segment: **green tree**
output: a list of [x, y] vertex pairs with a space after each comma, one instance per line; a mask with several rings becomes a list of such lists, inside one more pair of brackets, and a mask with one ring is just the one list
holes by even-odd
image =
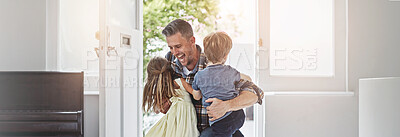
[[176, 19], [183, 19], [187, 21], [193, 25], [194, 33], [202, 35], [215, 29], [215, 24], [219, 10], [218, 9], [219, 0], [144, 0], [143, 13], [143, 34], [144, 38], [143, 39], [144, 67], [143, 71], [146, 76], [146, 67], [148, 62], [155, 52], [160, 51], [166, 46], [165, 41], [165, 37], [162, 33], [163, 28], [170, 22]]

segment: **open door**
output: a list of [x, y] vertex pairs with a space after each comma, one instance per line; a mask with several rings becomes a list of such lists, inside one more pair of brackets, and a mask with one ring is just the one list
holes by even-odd
[[99, 6], [100, 20], [100, 62], [100, 66], [99, 113], [99, 123], [100, 137], [138, 137], [142, 136], [141, 123], [142, 114], [140, 105], [142, 84], [143, 53], [142, 38], [142, 0], [100, 0]]

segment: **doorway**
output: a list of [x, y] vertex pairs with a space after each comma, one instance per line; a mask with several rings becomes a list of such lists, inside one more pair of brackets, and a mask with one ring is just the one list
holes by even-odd
[[[190, 5], [181, 5], [186, 8], [163, 11], [163, 6], [168, 7], [169, 4], [174, 5], [178, 5], [183, 3], [163, 3], [165, 5], [157, 5], [157, 3], [162, 3], [155, 0], [149, 3], [144, 2], [144, 52], [144, 66], [146, 66], [146, 60], [156, 56], [164, 57], [169, 50], [164, 37], [161, 33], [162, 28], [166, 26], [172, 20], [179, 18], [186, 20], [192, 25], [197, 44], [203, 48], [203, 38], [209, 33], [217, 31], [224, 31], [233, 39], [233, 45], [226, 64], [230, 65], [242, 73], [250, 76], [256, 84], [255, 69], [256, 71], [256, 56], [255, 54], [257, 42], [257, 11], [256, 0], [253, 0], [244, 2], [240, 0], [230, 0], [208, 1], [201, 4], [207, 5], [208, 9], [202, 9], [201, 5], [196, 8], [207, 17], [200, 15], [194, 15], [191, 11]], [[246, 136], [255, 136], [255, 127], [253, 107], [245, 108], [246, 120], [244, 126], [239, 130]], [[149, 114], [144, 114], [144, 120], [143, 125], [144, 133], [164, 115], [151, 113]], [[167, 15], [171, 17], [165, 21], [160, 21], [160, 18]], [[148, 25], [156, 22], [155, 25]], [[155, 21], [152, 23], [153, 17]], [[193, 2], [195, 4], [199, 3]]]

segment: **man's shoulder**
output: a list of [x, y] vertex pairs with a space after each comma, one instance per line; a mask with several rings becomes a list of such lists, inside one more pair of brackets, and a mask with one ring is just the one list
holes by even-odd
[[200, 53], [199, 64], [204, 65], [204, 69], [207, 65], [207, 58], [204, 52], [202, 52]]

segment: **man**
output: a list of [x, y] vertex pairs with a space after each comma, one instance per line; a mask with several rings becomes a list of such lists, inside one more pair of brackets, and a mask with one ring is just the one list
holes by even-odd
[[[167, 25], [162, 32], [166, 36], [166, 40], [171, 51], [167, 53], [166, 58], [170, 61], [175, 63], [175, 72], [185, 78], [187, 83], [192, 84], [195, 74], [199, 71], [205, 68], [207, 63], [205, 55], [201, 51], [201, 47], [195, 44], [195, 39], [191, 25], [185, 21], [180, 19], [176, 19]], [[209, 107], [203, 108], [201, 101], [194, 100], [192, 96], [192, 102], [196, 109], [197, 119], [198, 123], [197, 128], [201, 132], [201, 136], [210, 136], [212, 132], [209, 127], [208, 118], [212, 117], [211, 121], [212, 121], [221, 117], [228, 111], [233, 111], [248, 107], [256, 103], [257, 102], [261, 104], [261, 100], [263, 97], [263, 93], [251, 82], [246, 81], [241, 83], [236, 84], [236, 87], [240, 87], [240, 94], [236, 98], [229, 100], [223, 101], [216, 98], [211, 98], [205, 101], [212, 103]], [[239, 131], [232, 136], [243, 136]], [[167, 111], [169, 106], [164, 106]], [[161, 113], [167, 113], [165, 111]], [[164, 101], [167, 102], [168, 100]]]

